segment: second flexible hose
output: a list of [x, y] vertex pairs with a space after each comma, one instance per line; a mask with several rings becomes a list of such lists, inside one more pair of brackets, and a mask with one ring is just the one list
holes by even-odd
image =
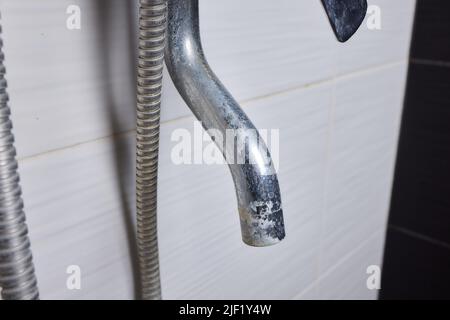
[[0, 283], [2, 298], [6, 300], [19, 300], [38, 299], [39, 295], [30, 246], [27, 226], [25, 220], [25, 214], [23, 210], [23, 203], [19, 181], [18, 166], [14, 144], [14, 137], [12, 133], [12, 124], [10, 118], [10, 109], [8, 105], [7, 83], [5, 78], [4, 55], [2, 49], [3, 43], [0, 37]]
[[154, 300], [161, 299], [161, 294], [157, 234], [157, 181], [159, 138], [160, 112], [162, 79], [167, 14], [167, 0], [140, 0], [139, 17], [139, 53], [137, 91], [137, 145], [136, 180], [137, 214], [137, 236], [139, 260], [139, 265], [141, 277], [142, 300]]

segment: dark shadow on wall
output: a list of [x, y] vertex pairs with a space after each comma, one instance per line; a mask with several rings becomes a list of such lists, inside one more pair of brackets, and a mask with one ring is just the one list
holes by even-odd
[[[103, 99], [111, 127], [110, 129], [114, 134], [113, 145], [116, 176], [120, 192], [121, 209], [128, 240], [128, 245], [133, 273], [134, 289], [134, 299], [140, 299], [140, 284], [136, 244], [134, 206], [129, 200], [135, 198], [125, 186], [135, 186], [134, 178], [135, 154], [130, 152], [130, 139], [123, 133], [129, 131], [130, 116], [135, 119], [136, 100], [135, 96], [136, 86], [136, 55], [137, 41], [136, 14], [137, 0], [95, 0], [97, 15], [96, 19], [99, 41], [96, 50], [100, 56], [100, 61], [104, 62], [100, 67], [103, 85]], [[126, 58], [122, 61], [113, 60], [113, 55], [119, 51]], [[120, 64], [122, 71], [125, 64], [126, 74], [120, 74], [115, 71]], [[116, 80], [119, 75], [128, 81], [119, 81], [119, 88]], [[123, 97], [131, 97], [127, 101], [123, 102]], [[118, 22], [120, 22], [121, 27], [119, 31]], [[118, 94], [122, 96], [118, 102]]]
[[383, 273], [380, 299], [450, 299], [450, 20], [447, 15], [450, 10], [450, 0], [418, 0], [417, 5], [414, 31], [411, 49], [408, 79], [392, 196], [384, 257]]

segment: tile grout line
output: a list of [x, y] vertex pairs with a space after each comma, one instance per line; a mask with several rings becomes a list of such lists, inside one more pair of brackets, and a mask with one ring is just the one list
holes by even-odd
[[[335, 76], [314, 82], [301, 85], [264, 95], [239, 101], [240, 105], [245, 105], [249, 103], [266, 99], [286, 94], [292, 92], [309, 89], [341, 80], [362, 75], [397, 66], [408, 61], [403, 59], [392, 62], [382, 64], [340, 75], [335, 75]], [[84, 144], [92, 143], [103, 140], [107, 140], [112, 138], [129, 134], [136, 131], [135, 128], [114, 133], [104, 136], [85, 141], [78, 142], [67, 146], [59, 147], [38, 153], [22, 157], [18, 156], [17, 158], [19, 162], [28, 161], [38, 157], [43, 156], [68, 149], [74, 148]], [[184, 115], [176, 118], [161, 122], [161, 126], [172, 123], [189, 119], [195, 117], [192, 115]]]
[[357, 70], [342, 74], [337, 74], [337, 72], [333, 72], [333, 75], [330, 77], [297, 86], [295, 86], [281, 90], [258, 96], [251, 98], [245, 99], [238, 102], [242, 104], [246, 104], [252, 102], [266, 99], [272, 97], [277, 96], [296, 91], [317, 87], [324, 84], [330, 83], [341, 80], [363, 75], [385, 69], [397, 66], [403, 63], [407, 63], [409, 59], [401, 59], [377, 65], [373, 65], [366, 68]]
[[[322, 257], [322, 244], [324, 237], [322, 237], [323, 229], [323, 224], [325, 219], [325, 215], [327, 206], [328, 193], [328, 189], [327, 185], [329, 180], [331, 155], [332, 153], [333, 136], [335, 109], [336, 111], [336, 99], [337, 81], [345, 77], [340, 76], [336, 76], [333, 80], [332, 93], [332, 109], [330, 113], [330, 122], [329, 135], [327, 143], [327, 165], [325, 170], [325, 174], [324, 201], [323, 209], [321, 217], [320, 228], [320, 235], [321, 235], [319, 239], [320, 243], [319, 258], [319, 266], [321, 265]], [[320, 274], [315, 281], [314, 281], [292, 299], [300, 298], [307, 292], [312, 289], [316, 286], [318, 286], [321, 280], [332, 272], [343, 263], [351, 257], [354, 253], [360, 249], [370, 241], [377, 233], [382, 231], [386, 232], [386, 228], [384, 229], [380, 229], [376, 231], [365, 240], [361, 245], [347, 253], [347, 254], [322, 274]], [[396, 64], [392, 63], [391, 66], [398, 65]], [[408, 59], [404, 61], [408, 64]], [[320, 291], [316, 294], [320, 295]], [[398, 62], [399, 65], [402, 62]]]
[[320, 273], [323, 262], [323, 255], [324, 239], [323, 234], [325, 231], [325, 227], [324, 225], [326, 220], [325, 216], [328, 205], [328, 194], [329, 178], [330, 174], [333, 144], [334, 121], [336, 104], [336, 73], [331, 90], [331, 96], [330, 107], [328, 117], [328, 125], [326, 146], [325, 163], [325, 174], [323, 182], [322, 201], [323, 201], [321, 209], [319, 231], [319, 250], [317, 260], [317, 265], [316, 278], [313, 282], [317, 281], [320, 277]]
[[337, 81], [349, 79], [376, 72], [378, 71], [387, 69], [395, 67], [401, 65], [405, 63], [408, 63], [408, 57], [403, 59], [396, 60], [378, 65], [374, 65], [370, 67], [363, 69], [355, 70], [355, 71], [342, 74], [338, 74], [336, 75], [336, 79]]
[[323, 279], [324, 277], [329, 275], [341, 265], [345, 262], [358, 251], [375, 238], [380, 232], [384, 232], [385, 230], [384, 228], [380, 228], [375, 231], [364, 241], [354, 249], [350, 251], [345, 255], [342, 258], [319, 277], [319, 280]]
[[390, 229], [401, 233], [411, 237], [414, 238], [430, 243], [434, 245], [442, 247], [446, 249], [450, 249], [450, 244], [443, 241], [432, 238], [409, 229], [394, 225], [395, 224], [389, 224], [388, 227]]
[[66, 150], [76, 148], [83, 145], [87, 144], [94, 143], [104, 140], [106, 141], [107, 140], [114, 139], [117, 137], [125, 136], [130, 134], [136, 131], [136, 129], [132, 129], [128, 130], [117, 132], [107, 136], [100, 137], [90, 140], [76, 143], [59, 148], [51, 149], [44, 152], [43, 152], [22, 157], [17, 157], [17, 160], [21, 162], [34, 160], [34, 159], [45, 156], [47, 155], [65, 151]]
[[316, 286], [317, 282], [320, 277], [320, 273], [322, 261], [323, 238], [325, 215], [327, 205], [328, 193], [328, 179], [330, 168], [331, 155], [334, 117], [334, 113], [336, 102], [336, 83], [337, 71], [336, 64], [333, 65], [331, 92], [330, 96], [327, 123], [327, 134], [325, 152], [324, 156], [325, 158], [325, 173], [322, 184], [322, 202], [320, 211], [319, 226], [319, 239], [318, 252], [315, 257], [315, 271], [314, 278], [309, 285], [298, 294], [291, 299], [298, 299], [305, 295], [309, 290], [316, 290], [317, 297], [319, 294]]
[[411, 58], [410, 61], [410, 63], [414, 64], [430, 66], [441, 67], [449, 68], [450, 66], [450, 62], [446, 61], [438, 60], [420, 59], [415, 58]]
[[350, 258], [357, 252], [360, 250], [367, 244], [371, 241], [381, 232], [386, 231], [382, 228], [375, 231], [355, 248], [342, 257], [340, 260], [327, 270], [321, 275], [312, 283], [304, 290], [294, 297], [293, 299], [297, 298], [301, 298], [302, 295], [315, 286], [318, 286], [320, 282], [321, 281], [327, 276], [329, 275]]

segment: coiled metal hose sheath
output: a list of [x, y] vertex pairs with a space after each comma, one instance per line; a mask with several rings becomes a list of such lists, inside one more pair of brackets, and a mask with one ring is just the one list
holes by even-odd
[[140, 0], [139, 16], [139, 52], [137, 90], [137, 152], [136, 175], [137, 217], [137, 238], [141, 284], [141, 299], [146, 300], [154, 300], [161, 299], [161, 295], [157, 235], [157, 180], [160, 113], [162, 78], [164, 55], [166, 25], [167, 19], [167, 0]]
[[21, 189], [19, 183], [18, 164], [15, 157], [16, 153], [14, 145], [14, 137], [12, 133], [12, 123], [10, 119], [10, 109], [8, 105], [7, 83], [5, 77], [3, 42], [0, 37], [0, 286], [2, 289], [2, 298], [6, 300], [33, 299], [38, 299], [39, 297], [37, 282], [35, 275], [30, 244], [21, 195]]

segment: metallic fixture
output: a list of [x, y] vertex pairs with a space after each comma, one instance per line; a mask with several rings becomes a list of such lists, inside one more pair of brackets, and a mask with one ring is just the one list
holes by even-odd
[[[173, 81], [181, 95], [194, 114], [201, 122], [206, 130], [218, 130], [224, 138], [228, 134], [226, 130], [235, 130], [237, 145], [246, 146], [236, 150], [231, 143], [226, 143], [233, 149], [227, 149], [222, 145], [218, 145], [228, 162], [235, 186], [243, 241], [248, 245], [261, 247], [275, 244], [281, 241], [285, 236], [281, 199], [277, 176], [267, 148], [250, 120], [232, 96], [222, 84], [210, 68], [205, 58], [201, 44], [199, 30], [198, 0], [169, 0], [168, 26], [166, 52], [166, 64]], [[242, 163], [230, 162], [230, 158], [235, 159], [234, 152], [239, 159], [256, 159]], [[258, 161], [265, 158], [269, 161]]]
[[[166, 18], [166, 0], [140, 0], [140, 27], [138, 79], [137, 172], [138, 244], [144, 299], [157, 299], [161, 298], [160, 289], [156, 221], [156, 192], [159, 121], [163, 51], [165, 40], [165, 28], [167, 19], [167, 41], [165, 49], [165, 61], [172, 79], [179, 92], [196, 117], [214, 140], [228, 163], [235, 186], [243, 241], [248, 245], [260, 247], [272, 245], [281, 241], [285, 236], [282, 205], [277, 176], [267, 147], [250, 120], [238, 104], [209, 67], [202, 49], [199, 30], [198, 0], [168, 0], [168, 13]], [[347, 41], [360, 25], [367, 9], [366, 0], [322, 0], [333, 29], [339, 41]], [[222, 137], [230, 137], [229, 130], [234, 143], [219, 143], [213, 131], [219, 133]]]
[[136, 183], [137, 229], [137, 239], [141, 285], [141, 298], [145, 300], [161, 299], [157, 234], [157, 180], [160, 112], [161, 94], [167, 10], [167, 0], [140, 0], [139, 16], [139, 52], [137, 90], [137, 126]]
[[[140, 0], [138, 84], [137, 91], [137, 152], [136, 175], [137, 210], [137, 234], [143, 299], [161, 299], [157, 237], [157, 180], [160, 108], [164, 49], [166, 47], [166, 63], [174, 83], [187, 104], [209, 133], [213, 129], [228, 137], [227, 130], [233, 130], [238, 149], [235, 144], [218, 145], [227, 161], [235, 184], [243, 241], [250, 246], [268, 246], [280, 242], [285, 236], [281, 199], [277, 176], [268, 150], [251, 121], [209, 67], [202, 49], [199, 32], [198, 0], [169, 0], [169, 11], [167, 7], [167, 0]], [[0, 284], [3, 299], [38, 299], [39, 295], [23, 208], [12, 128], [3, 60], [2, 41], [0, 37]], [[351, 37], [363, 20], [367, 6], [366, 0], [322, 0], [334, 31], [339, 41], [345, 41]], [[166, 28], [169, 42], [165, 46]]]
[[5, 78], [4, 55], [2, 50], [3, 42], [0, 37], [0, 286], [2, 290], [2, 298], [6, 300], [12, 300], [39, 299], [38, 287], [33, 265], [27, 226], [25, 220], [25, 214], [23, 210], [23, 204], [19, 182], [18, 165], [16, 158], [16, 151], [14, 145], [14, 137], [12, 133], [12, 123], [10, 119], [10, 109], [8, 105], [7, 82]]
[[367, 9], [367, 0], [322, 0], [322, 2], [326, 11], [333, 29], [337, 38], [340, 42], [344, 42], [351, 38], [351, 37], [358, 29], [365, 17]]

